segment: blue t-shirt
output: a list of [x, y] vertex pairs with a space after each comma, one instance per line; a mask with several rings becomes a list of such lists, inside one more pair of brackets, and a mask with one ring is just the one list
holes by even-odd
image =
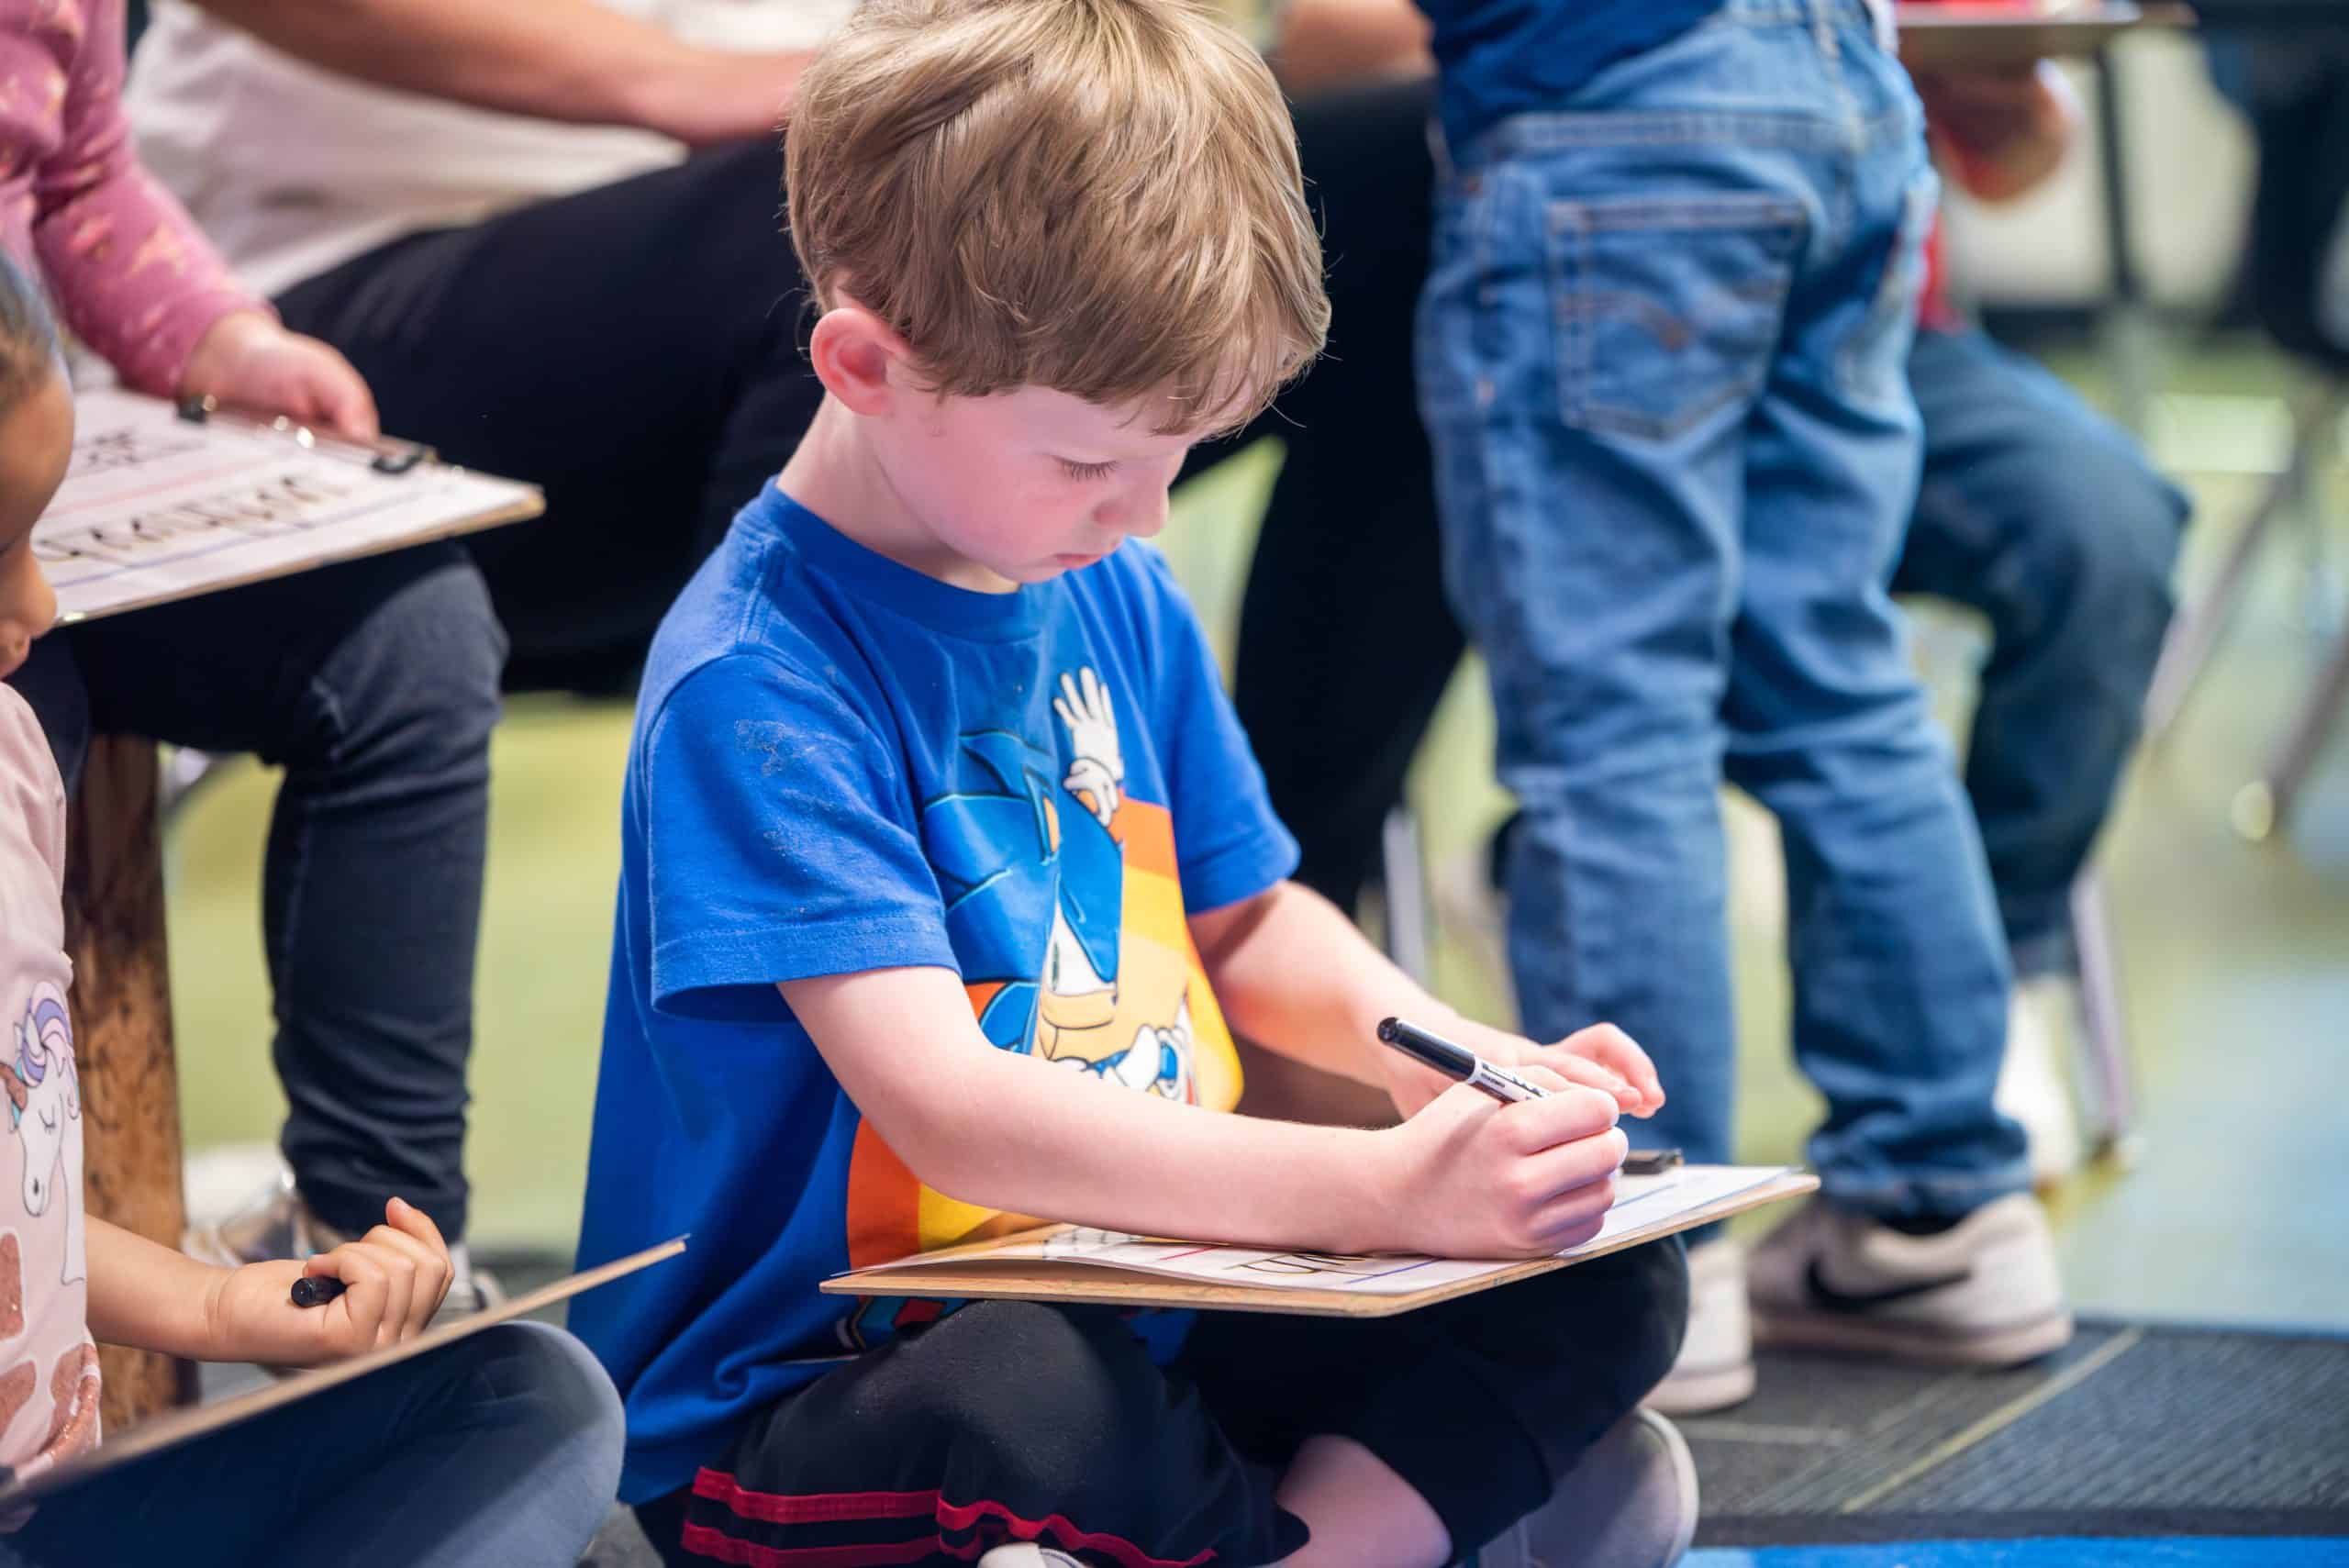
[[737, 1420], [942, 1306], [819, 1295], [829, 1274], [1033, 1222], [973, 1207], [928, 1189], [858, 1113], [781, 998], [776, 982], [887, 967], [933, 964], [959, 972], [987, 1040], [1141, 1091], [1229, 1110], [1240, 1095], [1239, 1063], [1189, 935], [1185, 915], [1241, 901], [1279, 882], [1297, 862], [1196, 622], [1161, 555], [1133, 543], [1085, 570], [996, 595], [941, 584], [856, 544], [769, 485], [669, 612], [644, 674], [624, 792], [621, 884], [580, 1251], [583, 1268], [690, 1231], [686, 1253], [576, 1300], [570, 1324], [604, 1361], [628, 1401], [629, 1451], [620, 1496], [632, 1503], [671, 1492], [721, 1455]]
[[1439, 68], [1439, 114], [1450, 147], [1464, 151], [1477, 134], [1513, 114], [1565, 108], [1568, 97], [1609, 66], [1666, 42], [1720, 7], [1721, 0], [1417, 0], [1432, 23], [1431, 49]]

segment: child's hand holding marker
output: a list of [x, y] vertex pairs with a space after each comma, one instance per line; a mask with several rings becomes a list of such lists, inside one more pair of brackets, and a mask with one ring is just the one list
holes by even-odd
[[[1620, 1029], [1610, 1024], [1594, 1025], [1548, 1046], [1455, 1016], [1436, 1022], [1443, 1039], [1456, 1042], [1493, 1067], [1513, 1069], [1542, 1066], [1568, 1084], [1597, 1089], [1611, 1097], [1621, 1114], [1645, 1118], [1662, 1107], [1665, 1096], [1653, 1064], [1643, 1051]], [[1408, 1118], [1458, 1081], [1411, 1052], [1385, 1054], [1388, 1090], [1400, 1113]]]
[[1627, 1107], [1643, 1115], [1663, 1100], [1651, 1064], [1621, 1031], [1604, 1027], [1587, 1030], [1545, 1053], [1536, 1047], [1505, 1067], [1453, 1040], [1389, 1017], [1377, 1027], [1377, 1038], [1428, 1078], [1449, 1085], [1394, 1130], [1407, 1151], [1396, 1212], [1417, 1215], [1427, 1229], [1416, 1245], [1439, 1256], [1535, 1256], [1577, 1246], [1598, 1233], [1630, 1148], [1617, 1120]]
[[386, 1221], [354, 1240], [304, 1260], [279, 1260], [251, 1264], [222, 1273], [207, 1306], [217, 1358], [288, 1366], [322, 1364], [413, 1337], [426, 1327], [449, 1288], [452, 1271], [445, 1242], [431, 1218], [405, 1201], [395, 1197], [386, 1204]]

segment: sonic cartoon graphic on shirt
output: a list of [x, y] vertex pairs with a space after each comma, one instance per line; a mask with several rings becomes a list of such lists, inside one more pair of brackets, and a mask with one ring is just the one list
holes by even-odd
[[[1115, 701], [1093, 668], [1084, 664], [1058, 675], [1052, 751], [1011, 728], [967, 730], [957, 737], [948, 786], [920, 803], [920, 840], [945, 901], [947, 928], [981, 1031], [992, 1044], [1143, 1093], [1227, 1110], [1238, 1100], [1240, 1074], [1236, 1054], [1189, 936], [1168, 808], [1128, 794]], [[918, 1184], [868, 1125], [859, 1135], [850, 1181], [851, 1258], [874, 1262], [1035, 1223], [958, 1202]]]

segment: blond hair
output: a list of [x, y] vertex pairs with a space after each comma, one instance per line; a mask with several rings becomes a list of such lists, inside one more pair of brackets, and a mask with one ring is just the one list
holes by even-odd
[[1292, 122], [1264, 62], [1229, 26], [1190, 0], [867, 0], [800, 78], [786, 141], [791, 239], [822, 309], [849, 295], [906, 339], [930, 384], [941, 394], [976, 396], [1037, 384], [1107, 406], [1171, 399], [1156, 428], [1167, 433], [1244, 423], [1320, 350], [1329, 317], [1318, 234], [1304, 198]]

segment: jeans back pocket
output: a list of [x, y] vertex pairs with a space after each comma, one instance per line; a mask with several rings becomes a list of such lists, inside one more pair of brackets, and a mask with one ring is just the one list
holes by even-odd
[[1809, 220], [1801, 202], [1772, 194], [1730, 194], [1553, 201], [1547, 206], [1547, 231], [1562, 418], [1574, 428], [1636, 439], [1669, 439], [1729, 405], [1748, 401], [1764, 384], [1779, 336], [1781, 318]]

